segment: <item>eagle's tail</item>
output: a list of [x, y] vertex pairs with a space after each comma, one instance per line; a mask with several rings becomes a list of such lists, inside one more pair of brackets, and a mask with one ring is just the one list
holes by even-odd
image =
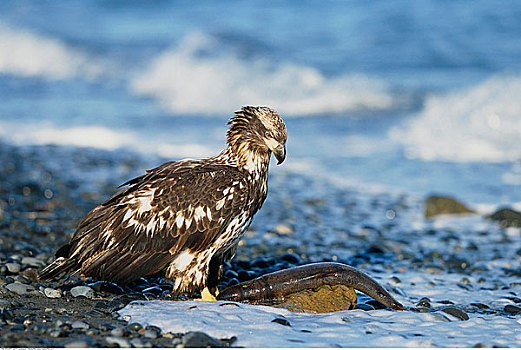
[[78, 262], [68, 257], [70, 249], [70, 245], [67, 244], [59, 249], [56, 254], [56, 259], [50, 264], [38, 273], [38, 278], [42, 280], [47, 280], [55, 278], [71, 272], [77, 269]]

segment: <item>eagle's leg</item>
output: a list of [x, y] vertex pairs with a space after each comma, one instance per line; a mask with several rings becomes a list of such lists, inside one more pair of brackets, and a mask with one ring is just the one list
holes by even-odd
[[210, 261], [208, 271], [207, 284], [201, 293], [201, 298], [195, 300], [210, 301], [216, 301], [216, 298], [219, 293], [217, 286], [218, 285], [218, 281], [222, 271], [222, 256], [218, 256], [214, 255]]

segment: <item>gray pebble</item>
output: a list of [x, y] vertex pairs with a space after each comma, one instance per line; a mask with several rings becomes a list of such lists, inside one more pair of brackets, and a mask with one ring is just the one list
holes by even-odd
[[121, 337], [113, 336], [109, 336], [105, 338], [105, 340], [109, 345], [114, 344], [118, 345], [121, 348], [127, 348], [131, 347], [131, 344], [125, 339]]
[[464, 321], [469, 320], [469, 316], [466, 313], [459, 309], [452, 307], [448, 307], [441, 310], [442, 311], [446, 313], [456, 317]]
[[16, 263], [6, 263], [5, 266], [10, 273], [15, 274], [20, 272], [21, 268], [20, 264]]
[[131, 331], [138, 331], [143, 328], [141, 324], [135, 322], [130, 324], [126, 327]]
[[110, 332], [111, 335], [116, 337], [120, 337], [125, 336], [129, 334], [128, 330], [122, 327], [119, 327], [112, 329]]
[[182, 346], [188, 348], [188, 347], [195, 348], [218, 347], [222, 347], [225, 345], [221, 341], [206, 334], [202, 332], [189, 332], [182, 336]]
[[35, 290], [36, 289], [32, 286], [16, 282], [9, 284], [5, 286], [5, 288], [14, 293], [21, 295], [27, 294]]
[[146, 329], [144, 333], [144, 336], [145, 338], [154, 339], [158, 338], [160, 334], [155, 330], [150, 329]]
[[130, 340], [130, 344], [135, 348], [148, 348], [152, 347], [152, 344], [149, 342], [144, 342], [140, 339], [138, 338], [134, 338]]
[[74, 329], [80, 329], [85, 330], [89, 329], [89, 325], [86, 323], [82, 321], [76, 321], [72, 323], [71, 326]]
[[48, 287], [44, 289], [44, 295], [49, 298], [60, 298], [62, 295], [61, 291], [51, 288]]
[[95, 295], [94, 290], [91, 288], [87, 286], [76, 286], [71, 289], [71, 293], [73, 297], [77, 297], [82, 296], [90, 299], [94, 297]]
[[31, 257], [23, 257], [21, 261], [22, 265], [28, 265], [36, 267], [40, 267], [45, 265], [45, 262], [42, 260], [37, 258]]
[[63, 330], [59, 329], [55, 330], [54, 330], [49, 333], [50, 336], [56, 338], [60, 337], [64, 337], [68, 334]]
[[91, 344], [88, 342], [84, 340], [77, 340], [69, 343], [67, 343], [63, 346], [66, 348], [86, 348], [91, 347]]

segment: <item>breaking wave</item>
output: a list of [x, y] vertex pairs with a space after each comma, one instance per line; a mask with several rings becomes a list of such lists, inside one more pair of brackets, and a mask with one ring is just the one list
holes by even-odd
[[411, 120], [409, 125], [401, 128], [393, 128], [390, 133], [390, 137], [405, 146], [407, 156], [411, 158], [419, 158], [425, 160], [434, 160], [464, 162], [480, 161], [493, 162], [515, 161], [521, 158], [521, 147], [519, 147], [521, 136], [521, 75], [511, 75], [509, 76], [494, 76], [474, 86], [447, 94], [428, 96], [425, 101], [423, 110]]
[[102, 64], [94, 58], [82, 51], [68, 46], [59, 40], [25, 30], [11, 28], [6, 26], [0, 25], [0, 74], [7, 74], [24, 76], [29, 77], [37, 77], [55, 80], [77, 77], [92, 79], [100, 75], [104, 69]]
[[0, 121], [0, 139], [16, 145], [49, 145], [68, 146], [89, 147], [108, 150], [114, 150], [120, 148], [124, 148], [131, 149], [137, 152], [156, 154], [163, 157], [171, 158], [204, 157], [212, 155], [217, 151], [211, 147], [199, 144], [174, 144], [155, 139], [151, 139], [131, 131], [116, 131], [106, 127], [93, 125], [89, 126], [59, 127], [47, 122], [28, 125], [22, 122], [4, 122]]
[[131, 88], [134, 93], [156, 99], [167, 109], [172, 112], [189, 114], [198, 113], [210, 114], [227, 113], [243, 105], [268, 105], [285, 114], [302, 115], [370, 110], [384, 110], [395, 107], [399, 102], [397, 97], [393, 96], [384, 82], [358, 74], [327, 77], [314, 68], [289, 63], [275, 64], [264, 58], [244, 58], [234, 49], [223, 50], [223, 44], [213, 37], [199, 32], [188, 34], [177, 46], [162, 53], [150, 63], [148, 67], [132, 81]]

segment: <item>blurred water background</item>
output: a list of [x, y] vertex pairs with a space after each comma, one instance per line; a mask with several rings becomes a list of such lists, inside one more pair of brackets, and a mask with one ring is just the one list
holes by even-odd
[[195, 4], [189, 1], [121, 1], [73, 0], [69, 1], [7, 0], [0, 2], [0, 142], [22, 146], [53, 144], [63, 147], [91, 147], [119, 152], [123, 149], [171, 159], [214, 155], [223, 147], [226, 120], [244, 104], [267, 105], [279, 111], [286, 120], [289, 134], [287, 163], [272, 172], [298, 172], [362, 191], [396, 191], [421, 197], [431, 193], [448, 193], [475, 205], [521, 204], [521, 2], [482, 1], [247, 1], [214, 1]]

